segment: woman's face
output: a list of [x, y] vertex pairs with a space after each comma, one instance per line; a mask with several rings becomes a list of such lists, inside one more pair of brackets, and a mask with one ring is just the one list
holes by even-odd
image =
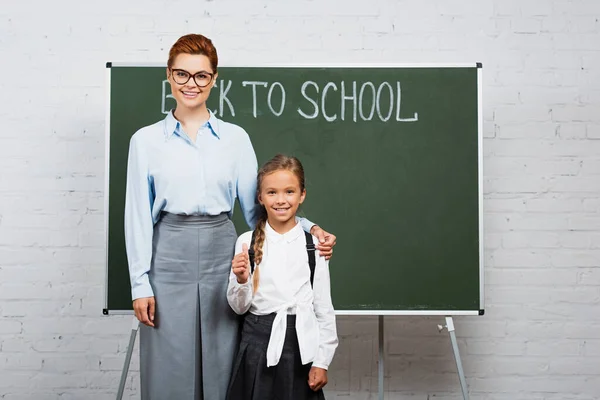
[[[167, 76], [171, 86], [172, 94], [176, 101], [178, 108], [182, 107], [192, 109], [204, 107], [218, 75], [212, 69], [210, 61], [208, 57], [204, 55], [195, 55], [182, 53], [176, 57], [171, 68], [167, 70]], [[188, 77], [190, 79], [185, 82]]]

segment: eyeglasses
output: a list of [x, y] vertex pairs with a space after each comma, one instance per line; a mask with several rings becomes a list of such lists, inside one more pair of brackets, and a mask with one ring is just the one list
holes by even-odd
[[214, 74], [205, 71], [201, 71], [193, 75], [187, 71], [180, 69], [170, 69], [173, 79], [177, 84], [184, 85], [192, 78], [197, 86], [201, 87], [205, 87], [209, 85], [212, 81]]

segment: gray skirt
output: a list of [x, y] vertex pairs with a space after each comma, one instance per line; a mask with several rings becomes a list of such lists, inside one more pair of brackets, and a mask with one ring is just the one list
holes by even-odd
[[233, 359], [238, 346], [239, 318], [227, 304], [226, 293], [236, 238], [235, 228], [226, 214], [215, 216], [186, 216], [163, 213], [154, 228], [152, 261], [149, 278], [156, 299], [155, 328], [140, 325], [140, 368], [142, 400], [225, 400]]

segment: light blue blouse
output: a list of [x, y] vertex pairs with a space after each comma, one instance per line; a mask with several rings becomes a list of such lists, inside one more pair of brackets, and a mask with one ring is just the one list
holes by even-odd
[[[259, 206], [256, 201], [257, 160], [247, 133], [239, 126], [220, 120], [211, 112], [209, 120], [199, 129], [194, 143], [184, 131], [171, 112], [163, 120], [140, 129], [131, 138], [128, 158], [125, 212], [125, 238], [133, 299], [154, 296], [148, 277], [152, 255], [153, 225], [158, 221], [161, 211], [177, 214], [194, 215], [216, 215], [225, 212], [232, 216], [235, 199], [239, 198], [241, 209], [249, 227], [254, 230]], [[308, 232], [313, 224], [305, 219], [299, 219], [304, 229]]]

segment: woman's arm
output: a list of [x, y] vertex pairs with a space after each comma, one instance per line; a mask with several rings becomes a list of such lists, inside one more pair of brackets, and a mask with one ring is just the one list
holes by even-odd
[[244, 130], [238, 143], [239, 147], [237, 165], [237, 171], [236, 194], [239, 200], [241, 209], [246, 222], [250, 229], [254, 229], [256, 224], [260, 206], [257, 201], [257, 195], [256, 191], [257, 185], [257, 159], [252, 144], [247, 134]]
[[316, 264], [314, 282], [313, 286], [314, 296], [313, 304], [316, 316], [319, 326], [319, 347], [317, 354], [313, 363], [313, 367], [327, 369], [331, 362], [338, 344], [335, 314], [331, 298], [329, 269], [328, 262], [324, 257], [318, 255], [316, 258]]
[[152, 208], [154, 200], [151, 179], [149, 175], [147, 156], [140, 142], [140, 134], [135, 134], [130, 141], [128, 160], [124, 218], [125, 222], [125, 240], [130, 276], [132, 296], [133, 300], [140, 298], [153, 297], [154, 295], [148, 279], [152, 254], [152, 247], [153, 225]]

